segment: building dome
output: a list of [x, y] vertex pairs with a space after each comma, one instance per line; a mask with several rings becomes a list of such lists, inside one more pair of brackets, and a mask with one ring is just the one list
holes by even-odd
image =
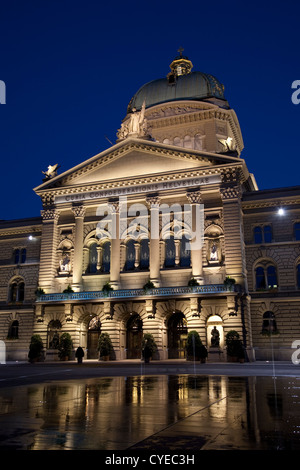
[[139, 89], [132, 98], [128, 106], [127, 113], [131, 113], [134, 110], [140, 110], [144, 102], [147, 108], [167, 102], [184, 100], [207, 101], [211, 101], [215, 103], [216, 99], [222, 101], [218, 103], [220, 107], [229, 107], [224, 95], [224, 86], [212, 75], [196, 71], [192, 72], [191, 70], [193, 66], [190, 60], [186, 56], [179, 55], [173, 61], [170, 66], [171, 70], [167, 77], [148, 82]]

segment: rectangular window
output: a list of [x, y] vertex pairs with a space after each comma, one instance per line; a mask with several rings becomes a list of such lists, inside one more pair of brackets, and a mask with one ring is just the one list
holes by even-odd
[[294, 224], [294, 236], [295, 240], [300, 240], [300, 222], [298, 222]]

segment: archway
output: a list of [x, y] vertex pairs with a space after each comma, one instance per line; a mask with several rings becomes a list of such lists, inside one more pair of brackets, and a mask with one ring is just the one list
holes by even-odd
[[224, 346], [224, 342], [223, 323], [222, 318], [218, 315], [211, 315], [207, 320], [207, 344], [209, 348], [223, 348]]
[[175, 312], [170, 318], [168, 322], [168, 358], [171, 359], [186, 358], [186, 351], [185, 349], [188, 331], [187, 326], [187, 320], [182, 312]]
[[137, 359], [141, 358], [142, 349], [143, 329], [143, 322], [138, 314], [133, 314], [130, 318], [127, 323], [127, 359]]
[[98, 346], [99, 337], [101, 330], [101, 323], [99, 318], [98, 317], [94, 317], [90, 322], [88, 328], [87, 349], [87, 358], [90, 359], [94, 359], [99, 357]]

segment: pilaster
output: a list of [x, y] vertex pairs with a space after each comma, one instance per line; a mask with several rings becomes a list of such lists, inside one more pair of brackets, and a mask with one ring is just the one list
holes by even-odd
[[157, 196], [150, 196], [146, 198], [146, 201], [150, 210], [150, 238], [149, 259], [150, 279], [156, 287], [160, 287], [160, 241], [159, 226], [160, 228], [159, 219], [159, 208], [160, 198]]
[[59, 217], [59, 212], [54, 208], [46, 209], [41, 212], [43, 221], [41, 243], [40, 263], [39, 280], [39, 287], [43, 289], [46, 293], [50, 293], [54, 292], [55, 286], [55, 277], [57, 273], [57, 256], [58, 230], [57, 225]]
[[[199, 284], [203, 284], [203, 270], [202, 251], [203, 239], [200, 243], [195, 240], [191, 240], [191, 259], [192, 273], [192, 277], [197, 280]], [[202, 200], [200, 191], [192, 191], [185, 194], [191, 206], [191, 227], [192, 233], [194, 237], [201, 237], [201, 234], [199, 234], [199, 223], [198, 225], [200, 214], [200, 205]]]
[[83, 260], [83, 249], [84, 221], [84, 217], [86, 208], [81, 205], [73, 206], [72, 209], [75, 219], [75, 237], [74, 248], [73, 271], [73, 282], [72, 286], [75, 291], [79, 291], [82, 290], [82, 282]]

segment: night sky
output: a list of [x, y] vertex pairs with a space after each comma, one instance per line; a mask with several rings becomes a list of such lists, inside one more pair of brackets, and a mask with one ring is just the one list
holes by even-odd
[[6, 105], [0, 105], [0, 153], [1, 157], [0, 220], [40, 216], [41, 202], [32, 189], [42, 183], [43, 174], [49, 164], [59, 163], [61, 173], [111, 146], [110, 141], [114, 143], [128, 104], [132, 96], [144, 83], [168, 75], [169, 65], [182, 47], [194, 66], [193, 70], [213, 74], [225, 85], [225, 97], [238, 116], [245, 144], [241, 157], [246, 160], [250, 172], [254, 173], [260, 189], [299, 185], [300, 131], [300, 106], [292, 103], [292, 83], [300, 78], [299, 43], [300, 17], [300, 1], [209, 1], [112, 1], [2, 0], [0, 7], [0, 79], [6, 84]]

